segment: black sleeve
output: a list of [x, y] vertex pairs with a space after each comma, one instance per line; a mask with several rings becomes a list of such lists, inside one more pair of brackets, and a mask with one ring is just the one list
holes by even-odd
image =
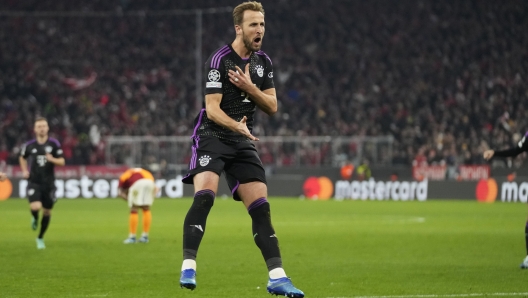
[[24, 158], [25, 159], [27, 159], [29, 157], [30, 153], [30, 145], [24, 144], [22, 147], [20, 152], [20, 156]]
[[523, 136], [523, 137], [515, 147], [504, 150], [499, 151], [495, 151], [494, 156], [497, 157], [514, 157], [518, 155], [523, 152], [528, 151], [528, 146], [527, 137], [528, 133]]
[[223, 87], [226, 76], [226, 71], [221, 59], [211, 62], [211, 58], [205, 63], [205, 94], [223, 93]]
[[64, 157], [63, 156], [63, 151], [61, 147], [60, 143], [57, 143], [54, 147], [54, 149], [52, 153], [53, 157], [58, 158]]
[[273, 88], [275, 88], [273, 78], [273, 66], [270, 59], [269, 61], [266, 56], [266, 64], [264, 76], [264, 81], [260, 89], [264, 91], [265, 90]]

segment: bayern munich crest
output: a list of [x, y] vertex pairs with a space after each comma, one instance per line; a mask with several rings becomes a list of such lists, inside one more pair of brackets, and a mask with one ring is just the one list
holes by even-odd
[[209, 162], [211, 160], [210, 156], [206, 155], [199, 157], [199, 164], [202, 166], [206, 166]]
[[256, 68], [257, 73], [259, 77], [263, 77], [264, 73], [264, 69], [261, 65], [257, 65]]

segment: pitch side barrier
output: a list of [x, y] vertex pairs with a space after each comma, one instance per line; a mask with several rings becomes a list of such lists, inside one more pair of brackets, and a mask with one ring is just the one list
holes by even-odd
[[[519, 177], [514, 181], [509, 181], [505, 179], [493, 178], [477, 181], [432, 181], [428, 180], [416, 181], [405, 179], [395, 181], [370, 179], [366, 181], [330, 179], [324, 176], [292, 175], [283, 175], [268, 178], [269, 195], [275, 197], [291, 197], [322, 200], [382, 200], [401, 201], [456, 200], [477, 200], [483, 202], [528, 202], [528, 177]], [[92, 178], [86, 176], [79, 178], [56, 179], [56, 198], [74, 199], [76, 198], [97, 199], [112, 198], [117, 197], [117, 191], [118, 179]], [[172, 178], [155, 180], [160, 190], [157, 197], [175, 198], [192, 197], [194, 191], [192, 185], [183, 184], [181, 175]], [[12, 179], [0, 183], [0, 200], [8, 198], [27, 198], [27, 180], [21, 179]], [[217, 197], [230, 198], [232, 195], [225, 182], [222, 178]]]
[[[91, 199], [98, 199], [113, 198], [117, 197], [118, 191], [118, 179], [98, 178], [91, 178], [87, 176], [83, 176], [80, 178], [60, 178], [56, 179], [55, 184], [56, 190], [55, 195], [57, 198], [72, 199], [80, 198]], [[193, 185], [183, 184], [181, 174], [173, 178], [157, 179], [155, 182], [160, 191], [158, 192], [157, 197], [173, 198], [192, 197], [194, 193]], [[270, 189], [269, 196], [274, 196], [299, 197], [302, 193], [302, 178], [295, 177], [289, 180], [283, 180], [283, 178], [272, 179], [267, 183]], [[0, 196], [0, 200], [8, 198], [23, 198], [27, 197], [27, 188], [28, 184], [27, 180], [15, 178], [0, 184]], [[222, 177], [217, 196], [220, 197], [230, 197], [233, 195]]]
[[377, 181], [373, 179], [366, 181], [336, 181], [333, 197], [338, 200], [384, 200], [403, 201], [452, 200], [474, 200], [487, 203], [499, 202], [508, 203], [524, 203], [528, 202], [528, 177], [519, 177], [514, 181], [510, 181], [505, 178], [494, 178], [484, 179], [477, 181], [430, 181], [426, 180], [420, 181]]
[[[76, 199], [74, 198], [98, 199], [113, 198], [117, 197], [118, 191], [118, 179], [98, 178], [92, 178], [84, 176], [80, 178], [56, 179], [55, 184], [56, 190], [55, 195], [57, 198]], [[160, 179], [156, 180], [156, 185], [160, 190], [156, 196], [160, 197], [179, 198], [184, 196], [184, 189], [181, 175], [171, 179]], [[22, 198], [27, 197], [27, 188], [28, 184], [27, 180], [21, 179], [11, 179], [12, 189], [12, 193], [9, 197], [16, 198]]]

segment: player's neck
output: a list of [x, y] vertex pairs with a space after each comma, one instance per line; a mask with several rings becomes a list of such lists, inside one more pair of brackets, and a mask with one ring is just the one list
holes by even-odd
[[37, 143], [41, 144], [45, 143], [48, 139], [48, 138], [47, 134], [46, 136], [36, 136]]
[[231, 46], [236, 53], [243, 59], [245, 59], [249, 58], [252, 53], [252, 51], [248, 50], [244, 44], [242, 40], [237, 38], [232, 42]]

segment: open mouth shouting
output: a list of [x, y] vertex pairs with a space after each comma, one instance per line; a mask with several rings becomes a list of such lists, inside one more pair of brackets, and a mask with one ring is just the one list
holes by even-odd
[[252, 44], [253, 48], [260, 49], [260, 48], [262, 44], [262, 38], [263, 37], [259, 36], [255, 38], [254, 37]]
[[246, 48], [250, 51], [259, 51], [262, 45], [263, 36], [260, 34], [258, 35], [252, 39], [248, 36], [244, 36], [243, 41], [244, 44]]

